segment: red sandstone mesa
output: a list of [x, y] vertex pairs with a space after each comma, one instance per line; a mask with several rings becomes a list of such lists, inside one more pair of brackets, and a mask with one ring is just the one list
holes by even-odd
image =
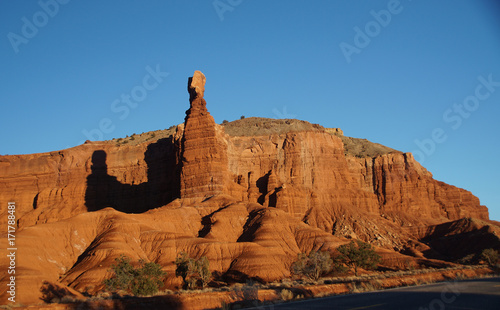
[[[173, 262], [179, 252], [184, 251], [195, 257], [208, 256], [212, 270], [225, 279], [252, 277], [268, 281], [290, 276], [289, 267], [299, 253], [318, 249], [331, 250], [356, 238], [372, 243], [383, 257], [382, 265], [396, 267], [410, 260], [420, 264], [436, 264], [434, 259], [453, 260], [487, 247], [500, 248], [498, 226], [488, 220], [488, 212], [470, 192], [435, 180], [411, 155], [356, 139], [344, 137], [339, 129], [328, 129], [302, 121], [252, 118], [235, 121], [223, 126], [216, 124], [207, 109], [204, 98], [205, 76], [197, 70], [188, 83], [190, 107], [187, 111], [185, 121], [174, 129], [160, 132], [154, 137], [148, 133], [131, 140], [93, 142], [57, 152], [26, 155], [0, 156], [0, 223], [5, 227], [8, 201], [16, 201], [18, 259], [16, 263], [17, 296], [20, 303], [39, 303], [43, 281], [81, 292], [95, 293], [103, 288], [102, 280], [109, 276], [109, 267], [119, 255], [124, 254], [136, 261], [143, 259], [161, 264], [168, 273], [167, 287], [174, 288], [180, 285]], [[458, 244], [459, 252], [449, 252], [446, 237], [464, 235], [473, 246]], [[6, 274], [2, 273], [0, 291], [2, 303], [6, 301]], [[8, 263], [4, 247], [0, 260], [0, 269], [6, 270]]]

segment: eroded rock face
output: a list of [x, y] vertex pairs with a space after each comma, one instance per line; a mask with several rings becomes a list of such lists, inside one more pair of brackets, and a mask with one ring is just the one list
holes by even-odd
[[255, 195], [257, 187], [257, 202], [267, 206], [284, 210], [299, 219], [303, 219], [307, 212], [313, 208], [324, 206], [341, 205], [347, 208], [361, 208], [368, 212], [378, 212], [378, 203], [375, 196], [368, 193], [359, 188], [353, 181], [344, 154], [341, 140], [335, 136], [324, 132], [308, 131], [257, 137], [230, 137], [228, 145], [229, 170], [237, 184], [241, 186], [241, 190], [248, 194], [248, 199]]
[[442, 223], [449, 220], [456, 220], [466, 217], [473, 217], [488, 220], [488, 211], [486, 207], [480, 205], [479, 200], [468, 191], [434, 180], [431, 174], [414, 159], [411, 153], [403, 153], [398, 152], [370, 158], [358, 158], [347, 156], [350, 170], [360, 187], [367, 191], [372, 192], [378, 197], [381, 215], [404, 225], [412, 224], [433, 224]]
[[[0, 156], [0, 202], [16, 201], [16, 214], [19, 228], [65, 219], [81, 213], [96, 211], [108, 207], [127, 213], [139, 213], [163, 206], [179, 196], [179, 173], [176, 163], [176, 152], [174, 140], [169, 138], [133, 146], [119, 146], [111, 142], [95, 142], [56, 152], [18, 156]], [[0, 220], [5, 224], [6, 216]], [[6, 214], [6, 210], [2, 207], [1, 211]]]
[[[231, 197], [219, 196], [202, 202], [198, 199], [193, 206], [183, 206], [180, 200], [175, 201], [165, 207], [149, 211], [143, 214], [125, 214], [109, 208], [94, 212], [87, 212], [74, 217], [53, 223], [36, 225], [22, 230], [17, 235], [18, 242], [17, 281], [19, 302], [30, 303], [39, 301], [41, 282], [61, 283], [82, 292], [94, 293], [103, 289], [102, 281], [110, 276], [109, 269], [115, 258], [123, 254], [131, 258], [133, 262], [143, 259], [161, 264], [170, 276], [165, 283], [171, 289], [181, 286], [181, 279], [175, 276], [175, 257], [182, 251], [189, 253], [192, 257], [206, 256], [210, 261], [210, 267], [212, 271], [233, 279], [258, 278], [264, 281], [270, 281], [290, 276], [289, 267], [298, 253], [320, 248], [332, 249], [346, 242], [292, 218], [280, 210], [249, 203], [238, 203]], [[0, 289], [0, 301], [6, 301], [7, 286], [3, 285]], [[7, 267], [8, 259], [4, 254], [0, 259], [0, 267]], [[7, 279], [2, 275], [2, 283]]]
[[[89, 143], [62, 151], [30, 155], [0, 156], [0, 224], [6, 227], [7, 202], [16, 201], [17, 236], [19, 252], [18, 269], [19, 301], [23, 303], [38, 302], [43, 281], [66, 286], [81, 292], [95, 293], [102, 288], [102, 280], [109, 276], [108, 268], [121, 253], [136, 261], [143, 259], [161, 264], [169, 275], [165, 283], [170, 288], [179, 287], [181, 280], [175, 277], [174, 259], [182, 250], [194, 257], [207, 256], [212, 270], [222, 279], [241, 279], [252, 277], [268, 281], [290, 276], [289, 268], [298, 253], [321, 249], [333, 251], [350, 239], [361, 239], [376, 245], [385, 266], [402, 266], [409, 261], [424, 264], [427, 258], [447, 250], [444, 242], [432, 242], [433, 235], [442, 238], [451, 228], [458, 235], [463, 232], [456, 226], [466, 226], [472, 238], [479, 229], [494, 240], [493, 246], [498, 247], [499, 241], [481, 227], [496, 224], [477, 220], [473, 225], [461, 219], [467, 216], [488, 221], [488, 212], [470, 192], [439, 182], [408, 153], [402, 153], [379, 145], [370, 149], [364, 148], [366, 141], [342, 136], [341, 130], [330, 130], [301, 121], [253, 119], [239, 120], [224, 126], [217, 125], [207, 109], [204, 97], [205, 76], [197, 70], [188, 83], [190, 106], [184, 122], [167, 136], [132, 145], [109, 141]], [[6, 301], [6, 274], [0, 277], [0, 301]], [[0, 269], [6, 270], [9, 263], [5, 255], [0, 255]], [[344, 147], [345, 143], [352, 143], [348, 151]], [[412, 255], [406, 256], [393, 249]], [[455, 224], [442, 224], [453, 220]]]

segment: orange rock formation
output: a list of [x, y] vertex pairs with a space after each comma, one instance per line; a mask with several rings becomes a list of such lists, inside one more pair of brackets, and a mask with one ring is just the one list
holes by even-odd
[[[251, 277], [267, 281], [290, 276], [289, 268], [298, 253], [319, 249], [333, 250], [353, 237], [375, 244], [386, 266], [400, 266], [410, 259], [423, 264], [433, 262], [425, 258], [455, 259], [443, 243], [434, 239], [465, 233], [459, 227], [467, 227], [467, 231], [491, 238], [485, 246], [500, 247], [496, 224], [488, 221], [488, 212], [470, 192], [435, 180], [410, 154], [363, 142], [363, 153], [351, 151], [359, 147], [355, 139], [343, 137], [340, 129], [327, 129], [298, 120], [271, 120], [252, 118], [232, 122], [224, 126], [216, 125], [203, 100], [205, 76], [197, 70], [189, 82], [190, 106], [183, 124], [154, 138], [118, 141], [89, 142], [71, 149], [41, 154], [0, 156], [0, 223], [6, 228], [8, 201], [16, 202], [18, 254], [16, 263], [17, 301], [24, 303], [40, 302], [43, 281], [55, 287], [67, 286], [69, 291], [94, 293], [102, 289], [102, 280], [109, 276], [109, 267], [119, 255], [124, 254], [137, 261], [141, 258], [161, 264], [168, 273], [167, 287], [179, 286], [181, 278], [176, 278], [173, 262], [179, 252], [184, 251], [195, 257], [208, 256], [212, 271], [222, 279], [242, 279]], [[0, 300], [5, 303], [7, 274], [0, 275]], [[5, 271], [9, 263], [2, 246], [0, 269]], [[366, 153], [366, 146], [374, 147], [376, 152]], [[466, 249], [460, 255], [470, 254]]]

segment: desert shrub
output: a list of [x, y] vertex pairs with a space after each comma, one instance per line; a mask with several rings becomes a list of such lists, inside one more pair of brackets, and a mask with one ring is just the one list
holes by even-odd
[[223, 119], [222, 124], [226, 124], [229, 123], [228, 120], [224, 120]]
[[348, 283], [347, 286], [349, 293], [357, 293], [361, 292], [360, 286], [355, 282], [350, 282], [352, 283]]
[[293, 299], [294, 297], [294, 296], [293, 292], [287, 289], [282, 289], [280, 293], [280, 299], [284, 301], [288, 301]]
[[259, 291], [258, 284], [257, 284], [251, 280], [247, 280], [244, 286], [241, 287], [241, 289], [242, 295], [244, 300], [258, 300], [258, 289]]
[[209, 260], [204, 256], [197, 261], [197, 273], [198, 273], [203, 289], [208, 284], [211, 278], [211, 274], [209, 266]]
[[305, 276], [309, 278], [314, 280], [318, 280], [321, 276], [331, 271], [333, 267], [333, 260], [332, 260], [329, 252], [323, 251], [311, 251], [308, 256], [304, 253], [299, 254], [297, 260], [292, 264], [291, 269], [292, 273], [299, 275]]
[[194, 265], [194, 259], [190, 258], [187, 253], [183, 252], [181, 252], [174, 262], [176, 266], [176, 276], [181, 276], [183, 280], [184, 286], [186, 288], [190, 288], [189, 285], [189, 279], [191, 276], [195, 268]]
[[211, 274], [209, 266], [209, 260], [204, 256], [196, 260], [189, 257], [187, 253], [181, 252], [178, 256], [174, 262], [176, 266], [176, 276], [181, 276], [183, 280], [185, 290], [186, 289], [192, 289], [196, 288], [199, 281], [203, 289], [207, 285], [211, 278]]
[[498, 263], [499, 259], [499, 252], [495, 250], [490, 248], [488, 249], [484, 249], [481, 254], [481, 257], [488, 265], [493, 267], [494, 266]]
[[51, 303], [57, 304], [61, 303], [61, 299], [59, 297], [55, 297], [53, 298], [48, 302]]
[[492, 268], [495, 273], [500, 273], [500, 263], [498, 263], [493, 266], [492, 267]]
[[239, 118], [241, 119], [245, 119], [245, 116], [243, 115]]
[[380, 290], [383, 286], [382, 287], [382, 282], [379, 280], [369, 280], [365, 285], [366, 292], [367, 291], [371, 291]]
[[76, 298], [71, 296], [66, 295], [61, 298], [59, 303], [67, 304], [72, 303], [76, 303], [81, 301]]
[[158, 292], [159, 288], [163, 286], [163, 281], [162, 281], [166, 274], [161, 268], [161, 266], [153, 262], [147, 262], [140, 260], [141, 268], [138, 269], [136, 277], [133, 279], [131, 288], [133, 295], [150, 295]]
[[473, 264], [475, 259], [475, 255], [473, 254], [469, 254], [458, 260], [458, 263], [464, 265], [469, 265]]
[[231, 292], [230, 295], [233, 300], [237, 300], [234, 306], [241, 307], [257, 307], [259, 304], [258, 293], [259, 289], [258, 285], [251, 280], [247, 280], [246, 284], [242, 286], [235, 286]]
[[151, 295], [157, 292], [162, 285], [163, 287], [163, 279], [167, 274], [162, 270], [160, 265], [152, 262], [146, 262], [143, 260], [139, 260], [140, 268], [135, 268], [132, 266], [128, 257], [122, 255], [115, 259], [116, 263], [110, 267], [114, 274], [111, 278], [104, 280], [105, 288], [110, 291], [123, 290], [129, 291], [133, 294], [139, 296]]
[[336, 250], [341, 254], [338, 256], [338, 260], [343, 263], [350, 268], [353, 268], [356, 276], [358, 275], [358, 268], [371, 269], [375, 269], [377, 266], [381, 258], [375, 251], [371, 245], [358, 240], [357, 240], [341, 246]]
[[457, 272], [456, 276], [455, 277], [456, 280], [463, 280], [467, 279], [467, 275], [465, 273], [461, 272]]
[[405, 269], [412, 272], [416, 270], [417, 264], [413, 261], [409, 259], [405, 260]]
[[111, 278], [104, 280], [104, 284], [106, 285], [106, 289], [110, 291], [121, 290], [127, 290], [129, 287], [131, 282], [134, 277], [134, 267], [130, 263], [130, 259], [124, 255], [122, 255], [115, 259], [116, 264], [111, 265], [111, 270], [115, 273]]

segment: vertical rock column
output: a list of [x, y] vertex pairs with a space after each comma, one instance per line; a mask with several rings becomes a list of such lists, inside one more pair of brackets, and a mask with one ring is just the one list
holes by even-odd
[[188, 83], [188, 91], [190, 95], [190, 109], [186, 111], [184, 131], [182, 140], [181, 157], [181, 198], [191, 198], [211, 196], [224, 192], [225, 186], [225, 177], [227, 174], [227, 167], [228, 163], [226, 146], [221, 137], [217, 133], [215, 121], [206, 108], [206, 102], [203, 97], [206, 78], [200, 71], [195, 71], [193, 77], [189, 78]]

